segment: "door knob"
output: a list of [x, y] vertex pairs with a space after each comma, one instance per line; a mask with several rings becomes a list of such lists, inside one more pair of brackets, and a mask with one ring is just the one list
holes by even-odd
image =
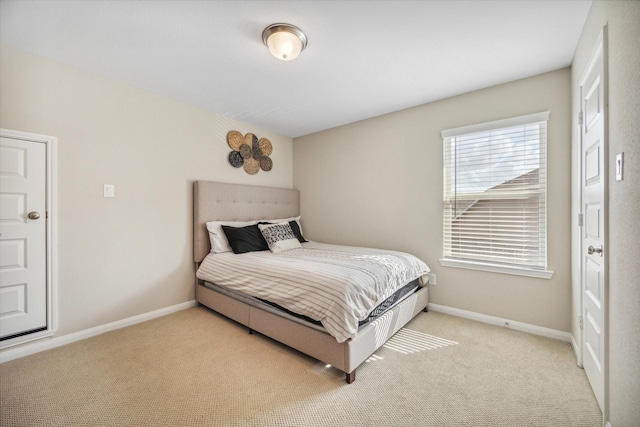
[[601, 255], [602, 256], [603, 249], [601, 248], [603, 247], [595, 248], [591, 245], [587, 248], [588, 254], [592, 254], [597, 253]]
[[29, 213], [28, 216], [29, 219], [36, 220], [40, 218], [40, 216], [39, 212], [35, 211], [33, 211]]

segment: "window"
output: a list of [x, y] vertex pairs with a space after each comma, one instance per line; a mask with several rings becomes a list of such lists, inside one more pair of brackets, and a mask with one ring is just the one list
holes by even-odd
[[547, 112], [442, 131], [444, 151], [444, 241], [442, 265], [540, 277], [550, 278], [553, 272], [547, 271], [546, 210], [546, 133], [548, 116]]

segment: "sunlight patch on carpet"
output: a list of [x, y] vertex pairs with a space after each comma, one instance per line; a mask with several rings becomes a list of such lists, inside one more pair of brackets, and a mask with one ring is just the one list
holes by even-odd
[[415, 353], [427, 350], [432, 350], [444, 347], [458, 344], [458, 342], [452, 341], [427, 334], [417, 331], [404, 328], [399, 331], [390, 339], [385, 343], [383, 347], [405, 354]]
[[369, 357], [369, 358], [365, 360], [365, 363], [375, 362], [376, 361], [383, 360], [383, 357], [379, 356], [375, 354], [374, 354]]

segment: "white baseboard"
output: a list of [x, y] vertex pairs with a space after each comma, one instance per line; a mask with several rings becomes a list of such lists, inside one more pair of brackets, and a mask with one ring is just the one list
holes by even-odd
[[533, 334], [563, 341], [571, 343], [574, 339], [570, 333], [506, 319], [496, 317], [446, 306], [438, 304], [428, 303], [428, 311], [438, 312], [477, 321]]
[[140, 323], [196, 306], [197, 302], [194, 299], [186, 302], [145, 313], [128, 318], [58, 337], [51, 337], [7, 349], [0, 350], [0, 363], [2, 363], [61, 346], [99, 335], [104, 333]]
[[571, 336], [571, 340], [570, 341], [575, 358], [578, 359], [578, 346], [573, 336]]
[[576, 361], [578, 367], [582, 368], [582, 360], [580, 350], [574, 336], [572, 334], [571, 337], [571, 344]]

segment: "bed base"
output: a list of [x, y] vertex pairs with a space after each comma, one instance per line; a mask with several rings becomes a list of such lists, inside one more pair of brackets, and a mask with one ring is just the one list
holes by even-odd
[[366, 360], [392, 336], [418, 314], [427, 308], [428, 300], [428, 291], [426, 287], [421, 288], [375, 320], [360, 329], [356, 338], [339, 343], [329, 334], [276, 314], [234, 299], [198, 283], [196, 287], [196, 300], [203, 305], [249, 328], [250, 333], [256, 331], [303, 353], [343, 371], [347, 383], [351, 384], [356, 379], [356, 368]]

